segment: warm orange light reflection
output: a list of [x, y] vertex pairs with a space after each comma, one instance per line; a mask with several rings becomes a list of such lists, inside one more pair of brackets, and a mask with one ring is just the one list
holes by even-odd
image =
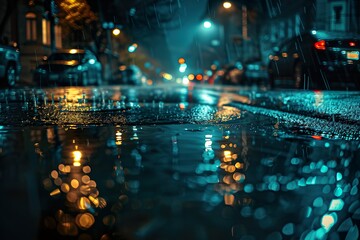
[[181, 110], [185, 109], [185, 104], [184, 103], [180, 103], [179, 106], [179, 107]]
[[74, 161], [80, 161], [81, 157], [82, 157], [82, 153], [79, 151], [73, 151]]
[[237, 162], [236, 161], [235, 166], [237, 169], [242, 169], [244, 166], [244, 164], [239, 162]]
[[245, 180], [245, 175], [241, 173], [237, 172], [236, 171], [233, 175], [233, 179], [238, 182]]
[[225, 194], [224, 197], [224, 201], [226, 205], [230, 205], [230, 206], [234, 204], [235, 197], [233, 196], [235, 195], [229, 194]]
[[64, 168], [65, 170], [65, 168], [64, 164], [59, 164], [58, 169], [60, 170], [58, 171], [65, 172]]
[[78, 167], [82, 165], [81, 164], [80, 162], [74, 162], [73, 165], [74, 166]]
[[89, 199], [95, 206], [96, 207], [100, 206], [99, 205], [99, 200], [98, 199], [93, 197], [94, 196], [89, 195]]
[[60, 190], [58, 189], [53, 190], [50, 194], [50, 196], [54, 196], [60, 194]]
[[231, 162], [232, 161], [231, 154], [232, 154], [231, 151], [227, 150], [225, 150], [224, 153], [224, 162]]
[[231, 165], [228, 165], [228, 167], [226, 169], [227, 172], [231, 173], [235, 172], [236, 169], [235, 166]]
[[89, 213], [86, 213], [82, 214], [78, 214], [75, 221], [78, 226], [83, 229], [88, 229], [94, 224], [95, 220], [93, 216]]
[[66, 193], [70, 191], [70, 187], [67, 183], [63, 183], [61, 186], [61, 191], [65, 193]]
[[84, 184], [89, 184], [90, 182], [90, 177], [88, 175], [84, 175], [84, 177], [83, 175], [81, 179]]
[[122, 145], [122, 133], [118, 130], [115, 135], [116, 135], [115, 138], [116, 142], [115, 140], [115, 144], [119, 146], [120, 145]]
[[54, 179], [58, 178], [58, 172], [55, 170], [54, 169], [51, 173], [51, 177]]
[[79, 209], [85, 210], [90, 208], [91, 204], [90, 205], [90, 200], [86, 197], [82, 197], [79, 199], [77, 204]]
[[83, 168], [83, 172], [87, 174], [89, 174], [91, 171], [91, 167], [89, 166], [84, 166]]
[[75, 189], [79, 187], [79, 181], [76, 179], [72, 179], [71, 182], [71, 186]]
[[66, 173], [70, 173], [71, 169], [72, 168], [68, 165], [67, 164], [64, 168], [64, 172]]

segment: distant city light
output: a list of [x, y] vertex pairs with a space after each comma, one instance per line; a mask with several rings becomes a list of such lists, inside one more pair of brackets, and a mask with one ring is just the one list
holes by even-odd
[[210, 21], [206, 20], [206, 22], [205, 20], [203, 24], [204, 28], [208, 28], [206, 29], [211, 28], [212, 24]]
[[188, 78], [190, 81], [195, 79], [195, 75], [194, 74], [190, 74], [189, 73]]
[[201, 81], [203, 78], [202, 74], [198, 74], [195, 76], [196, 80]]
[[162, 77], [163, 75], [163, 79], [164, 78], [167, 80], [172, 80], [173, 79], [172, 75], [167, 73], [163, 73]]
[[317, 32], [316, 30], [312, 30], [311, 32], [314, 36]]
[[118, 36], [120, 33], [121, 32], [119, 28], [114, 28], [112, 32], [114, 36]]
[[186, 71], [187, 65], [188, 64], [185, 63], [181, 64], [179, 68], [179, 72], [184, 73]]
[[178, 63], [180, 64], [184, 64], [185, 63], [185, 59], [181, 57], [181, 58], [178, 59]]
[[184, 85], [185, 85], [189, 84], [189, 80], [185, 75], [185, 78], [184, 76], [182, 80]]
[[229, 2], [227, 1], [223, 3], [223, 7], [226, 9], [228, 9], [232, 7], [232, 4]]
[[135, 52], [138, 46], [136, 43], [133, 44], [128, 47], [128, 52], [132, 53]]

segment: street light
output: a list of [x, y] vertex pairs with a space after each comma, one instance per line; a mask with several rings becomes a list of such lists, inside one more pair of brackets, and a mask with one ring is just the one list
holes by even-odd
[[203, 22], [203, 27], [207, 29], [211, 28], [212, 24], [211, 21], [207, 20]]
[[118, 36], [120, 33], [121, 32], [119, 28], [115, 28], [112, 30], [112, 34], [115, 36]]
[[231, 2], [226, 1], [226, 2], [223, 3], [223, 7], [226, 9], [228, 9], [232, 7], [232, 6]]

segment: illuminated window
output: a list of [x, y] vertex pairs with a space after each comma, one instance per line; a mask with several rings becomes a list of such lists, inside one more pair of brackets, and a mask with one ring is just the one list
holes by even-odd
[[55, 27], [55, 32], [56, 44], [56, 48], [62, 48], [62, 42], [61, 31], [61, 27], [57, 25]]
[[[51, 24], [50, 26], [50, 21], [43, 19], [42, 22], [42, 43], [45, 45], [50, 45], [51, 43], [51, 35], [50, 30]], [[54, 29], [55, 31], [55, 38], [56, 48], [62, 48], [61, 28], [61, 27], [57, 25], [56, 24]]]
[[42, 19], [42, 43], [45, 45], [50, 45], [51, 41], [50, 36], [50, 22], [48, 20], [44, 19]]
[[26, 40], [29, 41], [35, 41], [37, 40], [36, 31], [37, 33], [36, 24], [36, 14], [30, 12], [25, 15], [26, 21]]

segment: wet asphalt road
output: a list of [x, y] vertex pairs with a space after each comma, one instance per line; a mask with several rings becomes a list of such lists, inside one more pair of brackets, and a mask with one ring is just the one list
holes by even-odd
[[110, 87], [102, 88], [21, 89], [0, 92], [1, 111], [0, 116], [0, 162], [1, 218], [0, 225], [1, 239], [42, 239], [272, 239], [358, 239], [360, 214], [359, 187], [360, 170], [359, 159], [359, 92], [276, 91], [266, 92], [256, 89], [209, 87], [172, 87], [144, 88]]

